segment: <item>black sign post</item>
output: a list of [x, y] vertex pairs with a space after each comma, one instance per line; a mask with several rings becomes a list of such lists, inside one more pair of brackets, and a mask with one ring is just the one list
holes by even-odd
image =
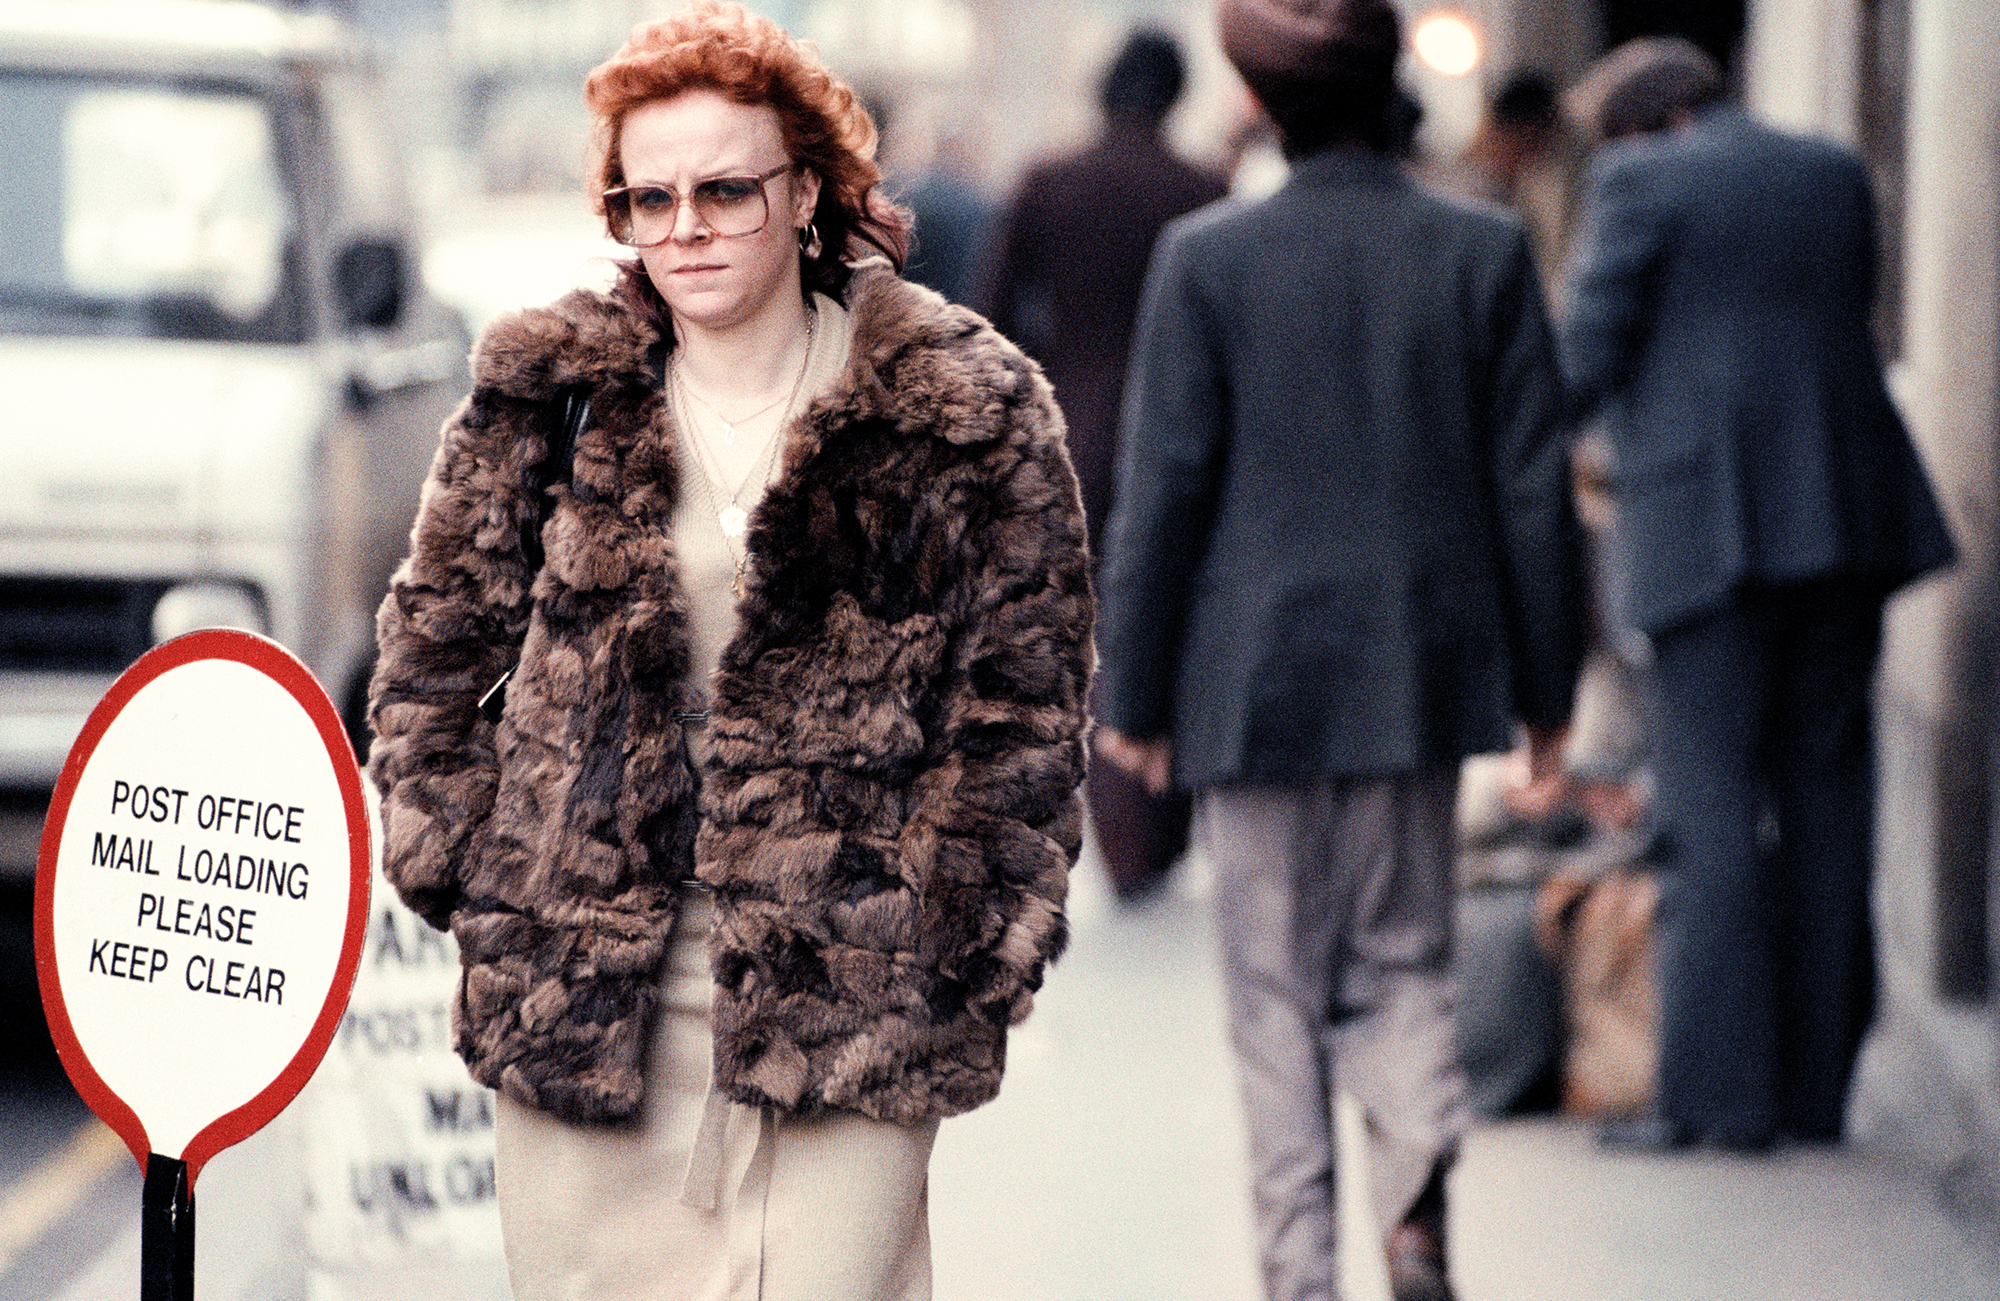
[[141, 1301], [193, 1301], [195, 1218], [186, 1162], [154, 1153], [148, 1156], [142, 1195], [141, 1250]]

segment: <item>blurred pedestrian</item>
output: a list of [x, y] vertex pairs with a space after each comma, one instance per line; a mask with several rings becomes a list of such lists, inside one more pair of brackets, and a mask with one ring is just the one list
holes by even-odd
[[[1223, 181], [1176, 158], [1162, 138], [1165, 120], [1182, 93], [1186, 72], [1178, 44], [1164, 32], [1141, 28], [1130, 35], [1104, 72], [1098, 96], [1105, 124], [1091, 147], [1032, 167], [1004, 210], [995, 252], [975, 304], [1045, 367], [1064, 414], [1095, 549], [1112, 505], [1118, 427], [1133, 326], [1154, 241], [1167, 221], [1224, 196]], [[1143, 895], [1162, 880], [1186, 846], [1189, 805], [1185, 794], [1151, 795], [1128, 774], [1110, 765], [1096, 765], [1087, 780], [1095, 836], [1116, 894], [1127, 899]]]
[[1871, 698], [1884, 600], [1900, 586], [1953, 560], [1954, 550], [1921, 465], [1887, 391], [1871, 333], [1876, 237], [1867, 171], [1846, 149], [1769, 130], [1723, 100], [1721, 72], [1706, 54], [1678, 38], [1649, 38], [1621, 45], [1589, 72], [1575, 96], [1608, 143], [1591, 166], [1564, 346], [1579, 396], [1607, 410], [1628, 620], [1651, 640], [1657, 777], [1665, 866], [1658, 915], [1662, 1008], [1657, 1114], [1605, 1128], [1610, 1143], [1668, 1150], [1704, 1142], [1755, 1151], [1779, 1139], [1839, 1142], [1854, 1059], [1871, 1018], [1875, 981], [1869, 899], [1875, 807]]
[[[1579, 512], [1585, 524], [1593, 574], [1592, 644], [1561, 772], [1540, 785], [1499, 787], [1490, 780], [1468, 783], [1461, 815], [1468, 844], [1476, 849], [1517, 844], [1554, 852], [1590, 841], [1600, 832], [1629, 833], [1643, 817], [1643, 726], [1636, 684], [1644, 674], [1606, 611], [1605, 592], [1618, 575], [1601, 561], [1603, 524], [1610, 510], [1601, 487], [1601, 433], [1584, 428], [1573, 453]], [[1519, 217], [1528, 231], [1545, 292], [1556, 307], [1580, 194], [1583, 153], [1577, 131], [1566, 121], [1554, 83], [1531, 66], [1509, 74], [1489, 98], [1473, 137], [1455, 159], [1426, 173], [1444, 192], [1500, 205]]]
[[[454, 1011], [455, 1044], [477, 1080], [497, 1090], [498, 1209], [516, 1298], [929, 1298], [927, 1170], [937, 1122], [996, 1095], [1007, 1039], [1063, 943], [1067, 869], [1078, 851], [1092, 608], [1083, 520], [1051, 393], [1026, 358], [978, 319], [899, 279], [904, 219], [877, 195], [873, 125], [848, 88], [774, 24], [718, 0], [699, 0], [670, 19], [641, 26], [585, 85], [599, 149], [595, 178], [608, 233], [636, 251], [614, 287], [499, 319], [477, 346], [472, 394], [446, 428], [405, 564], [381, 610], [373, 775], [384, 792], [385, 874], [429, 923], [454, 930], [465, 971]], [[512, 664], [503, 701], [489, 713], [480, 696]], [[573, 453], [548, 462], [559, 428], [577, 431]], [[585, 397], [586, 419], [558, 416], [565, 393]]]
[[1545, 284], [1558, 284], [1577, 203], [1581, 154], [1562, 117], [1555, 88], [1545, 73], [1524, 68], [1510, 75], [1492, 96], [1472, 138], [1456, 160], [1439, 172], [1440, 185], [1452, 193], [1500, 204], [1520, 216], [1528, 230]]
[[888, 152], [893, 170], [891, 185], [898, 202], [912, 214], [913, 238], [910, 260], [903, 273], [906, 280], [932, 288], [953, 302], [970, 304], [977, 286], [977, 277], [995, 216], [995, 206], [981, 189], [971, 133], [967, 128], [941, 129], [927, 105], [913, 104], [898, 111], [891, 125], [883, 127], [896, 146]]
[[1267, 1296], [1277, 1301], [1335, 1296], [1335, 1091], [1350, 1093], [1363, 1111], [1376, 1213], [1397, 1301], [1448, 1299], [1445, 1182], [1467, 1120], [1464, 1077], [1454, 1050], [1452, 938], [1456, 782], [1465, 756], [1506, 749], [1525, 722], [1538, 774], [1555, 761], [1583, 646], [1583, 580], [1556, 359], [1528, 242], [1517, 220], [1425, 192], [1388, 153], [1401, 24], [1389, 0], [1340, 0], [1304, 11], [1281, 0], [1223, 0], [1223, 48], [1275, 120], [1294, 165], [1285, 186], [1261, 203], [1213, 207], [1170, 225], [1155, 257], [1137, 337], [1104, 574], [1102, 754], [1164, 790], [1170, 782], [1197, 793], [1196, 842], [1216, 871], [1214, 897], [1233, 1041], [1249, 1135], [1254, 1211]]

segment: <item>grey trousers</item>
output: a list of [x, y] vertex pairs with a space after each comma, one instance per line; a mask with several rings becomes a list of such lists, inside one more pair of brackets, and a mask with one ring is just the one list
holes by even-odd
[[1248, 1130], [1254, 1218], [1269, 1301], [1330, 1301], [1338, 1295], [1335, 1188], [1335, 1100], [1342, 1091], [1356, 1101], [1365, 1121], [1373, 1209], [1383, 1236], [1405, 1216], [1436, 1164], [1452, 1162], [1468, 1120], [1465, 1078], [1456, 1057], [1450, 964], [1454, 882], [1456, 772], [1456, 766], [1411, 775], [1322, 781], [1300, 786], [1210, 787], [1198, 797], [1195, 835], [1216, 874], [1214, 894], [1231, 1036]]

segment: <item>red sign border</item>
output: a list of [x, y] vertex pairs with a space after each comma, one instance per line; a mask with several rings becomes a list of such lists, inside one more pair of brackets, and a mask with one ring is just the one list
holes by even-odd
[[342, 950], [325, 1003], [298, 1051], [273, 1081], [245, 1103], [204, 1126], [177, 1156], [188, 1165], [190, 1187], [203, 1164], [215, 1153], [246, 1138], [274, 1119], [304, 1087], [328, 1050], [351, 995], [365, 943], [372, 875], [371, 829], [360, 772], [338, 713], [320, 682], [291, 651], [271, 639], [240, 630], [210, 629], [189, 633], [151, 649], [122, 674], [95, 707], [70, 751], [51, 798], [41, 840], [35, 881], [33, 924], [37, 972], [48, 1028], [66, 1072], [90, 1109], [125, 1141], [143, 1170], [151, 1149], [143, 1121], [92, 1067], [70, 1020], [57, 969], [53, 922], [56, 861], [70, 806], [89, 759], [114, 720], [141, 689], [169, 671], [201, 660], [226, 660], [242, 664], [276, 681], [307, 711], [329, 753], [347, 817], [351, 885]]

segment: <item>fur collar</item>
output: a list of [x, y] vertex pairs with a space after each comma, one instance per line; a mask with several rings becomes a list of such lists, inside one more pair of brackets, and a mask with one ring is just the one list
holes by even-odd
[[[838, 410], [843, 421], [881, 420], [908, 434], [926, 433], [963, 445], [998, 440], [1019, 429], [1019, 407], [1033, 400], [1038, 368], [977, 315], [901, 278], [879, 260], [857, 268], [846, 293], [856, 332], [847, 372], [814, 406]], [[487, 329], [472, 359], [474, 382], [510, 397], [542, 403], [567, 386], [632, 380], [650, 369], [649, 359], [661, 344], [660, 333], [615, 299], [597, 291], [575, 290], [551, 305], [504, 314]]]

